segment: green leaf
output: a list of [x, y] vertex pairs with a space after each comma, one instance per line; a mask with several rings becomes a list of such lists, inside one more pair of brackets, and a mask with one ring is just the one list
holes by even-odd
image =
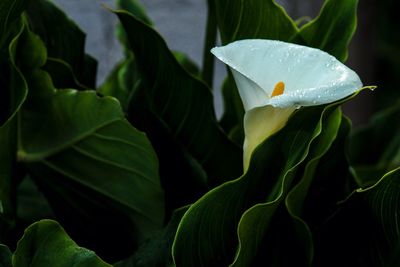
[[295, 35], [298, 30], [294, 23], [286, 13], [284, 9], [272, 0], [255, 0], [247, 1], [235, 0], [231, 1], [225, 0], [214, 0], [215, 4], [217, 20], [223, 44], [226, 44], [235, 40], [260, 38], [261, 39], [271, 39], [287, 41]]
[[350, 160], [358, 183], [362, 188], [373, 184], [378, 180], [386, 173], [400, 166], [400, 125], [392, 122], [397, 121], [400, 115], [400, 101], [397, 101], [395, 104], [381, 111], [373, 116], [368, 126], [361, 128], [355, 130], [352, 134], [350, 142]]
[[[26, 82], [17, 65], [17, 62], [21, 61], [18, 51], [18, 47], [21, 36], [25, 33], [25, 26], [21, 23], [19, 28], [19, 32], [11, 41], [9, 45], [7, 60], [0, 59], [0, 85], [2, 86], [1, 99], [5, 100], [5, 106], [1, 100], [2, 107], [0, 121], [0, 220], [3, 221], [4, 219], [10, 222], [15, 214], [15, 193], [17, 170], [16, 162], [18, 117], [18, 113], [22, 105], [26, 98], [28, 90]], [[3, 239], [3, 232], [7, 227], [0, 221], [2, 230], [0, 230], [0, 239]]]
[[[178, 141], [155, 115], [150, 112], [141, 111], [139, 119], [135, 121], [135, 126], [145, 129], [149, 129], [146, 134], [152, 140], [152, 144], [157, 152], [160, 163], [160, 174], [161, 182], [165, 192], [166, 210], [166, 216], [168, 217], [172, 211], [179, 207], [192, 203], [205, 193], [207, 188], [207, 175], [200, 164], [184, 149]], [[136, 63], [132, 54], [128, 54], [128, 58], [122, 62], [115, 68], [106, 81], [99, 89], [102, 94], [117, 97], [125, 111], [134, 93], [140, 88], [141, 80]], [[190, 179], [181, 179], [184, 177], [190, 177]], [[185, 191], [180, 189], [185, 187]]]
[[48, 202], [29, 176], [26, 176], [19, 185], [17, 193], [18, 197], [17, 206], [17, 215], [19, 220], [28, 225], [33, 223], [43, 218], [47, 218], [51, 219], [55, 217]]
[[[26, 30], [22, 36], [20, 41], [18, 49], [20, 54], [21, 60], [21, 67], [28, 70], [42, 67], [46, 63], [47, 59], [47, 50], [45, 47], [43, 42], [40, 37], [29, 30]], [[34, 51], [34, 53], [31, 52]]]
[[[320, 49], [327, 52], [343, 62], [348, 58], [348, 46], [353, 35], [356, 29], [357, 19], [357, 8], [358, 0], [327, 0], [325, 3], [318, 17], [305, 25], [301, 28], [299, 34], [293, 39], [302, 44]], [[296, 38], [302, 39], [302, 41], [296, 40]]]
[[197, 79], [200, 75], [200, 71], [198, 67], [195, 62], [192, 61], [189, 57], [189, 56], [182, 52], [176, 51], [174, 51], [173, 54], [175, 58], [182, 67], [189, 73], [195, 77], [197, 77]]
[[[206, 85], [189, 74], [182, 68], [168, 49], [166, 44], [154, 30], [131, 15], [122, 11], [115, 11], [127, 33], [130, 45], [136, 59], [144, 80], [142, 85], [131, 102], [129, 116], [130, 120], [136, 125], [136, 120], [144, 119], [141, 114], [150, 112], [160, 119], [162, 124], [180, 144], [184, 148], [193, 156], [204, 169], [210, 178], [210, 184], [215, 185], [237, 176], [241, 171], [241, 165], [242, 157], [240, 149], [228, 139], [217, 124], [213, 108], [213, 102], [211, 92]], [[148, 127], [141, 129], [146, 132], [151, 131]], [[152, 143], [158, 142], [151, 139]]]
[[22, 238], [18, 243], [17, 248], [13, 256], [12, 262], [14, 267], [57, 266], [61, 267], [65, 266], [100, 267], [112, 267], [103, 261], [93, 252], [87, 249], [80, 247], [66, 234], [64, 230], [57, 222], [50, 220], [43, 220], [33, 224], [25, 230], [24, 236]]
[[27, 8], [27, 12], [32, 30], [39, 35], [46, 45], [49, 57], [60, 59], [70, 66], [79, 81], [86, 86], [91, 88], [95, 88], [95, 79], [97, 64], [93, 64], [93, 59], [87, 57], [84, 52], [85, 42], [85, 33], [71, 20], [67, 16], [63, 11], [58, 8], [51, 2], [47, 0], [30, 1], [30, 2]]
[[[67, 212], [56, 208], [65, 205], [75, 208], [68, 211], [73, 214], [84, 214], [93, 225], [83, 224], [77, 229], [85, 229], [89, 233], [103, 222], [96, 222], [97, 215], [90, 216], [92, 209], [96, 212], [95, 207], [103, 210], [104, 222], [113, 221], [111, 216], [109, 220], [106, 214], [122, 214], [131, 221], [130, 229], [126, 236], [134, 237], [135, 242], [140, 242], [152, 235], [161, 228], [164, 218], [164, 197], [158, 174], [158, 162], [151, 145], [145, 135], [134, 128], [125, 120], [119, 104], [115, 99], [109, 97], [99, 98], [94, 91], [78, 91], [70, 89], [55, 90], [47, 73], [37, 69], [30, 75], [29, 84], [32, 93], [24, 108], [21, 124], [21, 146], [18, 152], [19, 160], [26, 163], [30, 173], [34, 179], [44, 191], [46, 197], [56, 198], [49, 203], [54, 206], [53, 211], [59, 216]], [[112, 224], [118, 224], [116, 219]], [[108, 243], [98, 243], [104, 246]], [[77, 216], [77, 221], [82, 218]]]
[[140, 76], [138, 72], [135, 60], [132, 54], [127, 53], [127, 57], [121, 62], [117, 64], [109, 75], [104, 83], [98, 88], [98, 92], [106, 96], [112, 96], [118, 99], [124, 111], [127, 112], [128, 110], [129, 103], [132, 97], [140, 83]]
[[[322, 133], [318, 143], [313, 145], [310, 155], [308, 157], [301, 179], [288, 194], [285, 200], [286, 209], [293, 221], [297, 245], [296, 249], [304, 254], [304, 265], [306, 266], [312, 263], [314, 252], [313, 238], [308, 221], [309, 218], [305, 216], [305, 212], [310, 201], [310, 195], [314, 195], [313, 188], [316, 184], [321, 183], [321, 177], [326, 180], [334, 180], [338, 176], [342, 166], [347, 172], [348, 166], [343, 149], [350, 130], [350, 122], [346, 118], [342, 117], [339, 107], [331, 116], [330, 121], [326, 121], [322, 126]], [[329, 173], [321, 173], [321, 169], [327, 161], [331, 167], [328, 169]], [[311, 214], [314, 218], [319, 216], [321, 213], [316, 212]], [[343, 181], [350, 176], [342, 175]], [[336, 190], [332, 186], [332, 191]], [[293, 235], [289, 237], [293, 240]], [[336, 201], [335, 197], [332, 201]]]
[[2, 50], [4, 45], [8, 47], [7, 40], [14, 27], [19, 24], [19, 19], [21, 14], [24, 10], [28, 1], [29, 0], [2, 0], [0, 4], [0, 50]]
[[[153, 27], [153, 23], [152, 21], [147, 15], [144, 8], [139, 2], [138, 0], [117, 0], [116, 3], [117, 8], [120, 9], [124, 10], [134, 15], [137, 19], [151, 27]], [[116, 34], [125, 53], [127, 57], [130, 57], [131, 55], [128, 38], [127, 39], [126, 33], [123, 27], [119, 22], [116, 27]]]
[[141, 116], [135, 121], [137, 126], [141, 128], [149, 129], [146, 133], [152, 141], [152, 144], [157, 152], [160, 164], [160, 176], [162, 185], [165, 191], [166, 211], [167, 219], [172, 211], [183, 206], [194, 202], [208, 190], [208, 178], [203, 168], [196, 159], [186, 151], [179, 142], [164, 125], [159, 118], [150, 112], [144, 111], [140, 111]]
[[384, 236], [386, 241], [391, 248], [397, 248], [400, 244], [400, 225], [397, 223], [400, 219], [400, 204], [399, 200], [400, 196], [400, 167], [384, 175], [380, 181], [372, 187], [365, 190], [358, 190], [365, 200], [373, 213], [383, 228]]
[[80, 83], [73, 70], [70, 65], [61, 59], [55, 58], [48, 58], [45, 65], [42, 69], [49, 73], [52, 78], [55, 87], [59, 89], [75, 88], [81, 90], [86, 90], [91, 89], [83, 84]]
[[124, 10], [132, 14], [137, 18], [143, 22], [151, 26], [153, 24], [151, 20], [147, 15], [143, 6], [136, 0], [117, 0], [115, 5], [119, 8]]
[[12, 258], [12, 254], [8, 247], [4, 245], [0, 244], [0, 267], [12, 267], [11, 258]]
[[[236, 234], [236, 230], [242, 215], [245, 211], [257, 203], [273, 201], [278, 198], [282, 191], [282, 183], [285, 188], [289, 186], [294, 176], [294, 172], [299, 164], [304, 161], [309, 151], [309, 147], [319, 135], [322, 107], [314, 107], [301, 110], [294, 116], [282, 130], [265, 141], [256, 149], [251, 161], [249, 169], [243, 176], [236, 180], [224, 184], [212, 190], [192, 205], [183, 218], [178, 229], [173, 249], [175, 263], [179, 266], [226, 266], [233, 261], [238, 244]], [[328, 110], [325, 115], [327, 115], [332, 111]]]
[[[309, 184], [314, 177], [314, 173], [320, 159], [327, 151], [336, 137], [341, 121], [341, 110], [335, 106], [326, 108], [323, 113], [314, 133], [315, 137], [309, 144], [303, 162], [305, 163], [304, 170], [299, 182], [289, 191], [295, 178], [295, 169], [299, 167], [299, 163], [286, 171], [276, 183], [281, 186], [279, 194], [276, 198], [271, 199], [267, 202], [257, 204], [246, 211], [241, 218], [238, 227], [239, 246], [233, 266], [249, 266], [251, 262], [257, 261], [269, 266], [279, 262], [280, 266], [290, 265], [291, 262], [295, 262], [299, 266], [309, 266], [312, 260], [312, 240], [307, 225], [295, 213], [294, 209], [300, 209], [306, 196]], [[289, 223], [284, 223], [290, 220], [285, 211], [278, 211], [284, 207], [283, 204], [286, 200], [287, 210], [294, 220], [294, 227]], [[262, 253], [262, 251], [269, 251], [269, 253]]]

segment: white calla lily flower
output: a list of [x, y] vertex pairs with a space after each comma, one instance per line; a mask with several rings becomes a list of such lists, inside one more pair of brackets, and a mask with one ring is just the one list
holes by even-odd
[[294, 110], [302, 106], [311, 106], [329, 103], [347, 97], [362, 88], [362, 83], [357, 74], [332, 56], [318, 49], [272, 40], [251, 39], [234, 42], [222, 47], [213, 48], [211, 52], [220, 60], [229, 66], [231, 70], [236, 83], [245, 109], [244, 128], [245, 132], [244, 155], [244, 168], [247, 169], [252, 152], [261, 142], [284, 126]]

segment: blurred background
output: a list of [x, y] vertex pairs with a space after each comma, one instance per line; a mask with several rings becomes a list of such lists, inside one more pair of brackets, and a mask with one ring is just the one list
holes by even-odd
[[[365, 85], [377, 85], [378, 89], [373, 92], [364, 92], [344, 107], [345, 113], [351, 117], [355, 125], [365, 124], [372, 113], [376, 110], [391, 104], [400, 97], [396, 90], [396, 85], [400, 78], [400, 27], [397, 20], [395, 0], [360, 0], [358, 12], [358, 28], [350, 47], [349, 60], [345, 63], [357, 72]], [[157, 29], [168, 43], [170, 49], [184, 52], [195, 62], [200, 66], [202, 61], [202, 55], [207, 12], [206, 0], [143, 0], [142, 3], [155, 24]], [[86, 51], [99, 61], [97, 84], [101, 84], [113, 67], [123, 56], [114, 31], [117, 21], [116, 17], [104, 8], [103, 4], [114, 8], [114, 0], [54, 0], [72, 19], [76, 21], [87, 34]], [[305, 16], [311, 18], [317, 16], [324, 0], [277, 0], [277, 2], [284, 6], [291, 17], [295, 19]], [[214, 83], [216, 112], [219, 117], [222, 112], [222, 102], [219, 90], [221, 82], [225, 75], [226, 71], [224, 66], [216, 61], [216, 71]]]

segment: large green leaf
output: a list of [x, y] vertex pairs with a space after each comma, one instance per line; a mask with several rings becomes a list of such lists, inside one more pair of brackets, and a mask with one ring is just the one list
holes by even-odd
[[301, 28], [299, 34], [295, 37], [302, 39], [296, 41], [302, 44], [320, 49], [327, 52], [342, 61], [346, 61], [348, 54], [348, 46], [353, 35], [356, 29], [357, 17], [357, 8], [358, 0], [327, 0], [325, 3], [318, 17], [305, 25]]
[[54, 5], [51, 1], [45, 0], [30, 1], [30, 2], [27, 8], [27, 12], [32, 30], [39, 35], [44, 42], [45, 42], [49, 57], [60, 59], [70, 66], [79, 81], [86, 86], [91, 88], [95, 88], [95, 79], [97, 64], [90, 56], [85, 55], [84, 49], [85, 43], [85, 34], [73, 21], [69, 19], [65, 13]]
[[[127, 236], [138, 243], [152, 235], [162, 226], [164, 217], [164, 197], [158, 174], [158, 162], [151, 145], [145, 135], [131, 126], [125, 119], [118, 101], [110, 97], [99, 98], [94, 91], [78, 91], [70, 89], [57, 90], [53, 87], [50, 76], [45, 71], [37, 70], [31, 73], [29, 83], [31, 94], [24, 108], [21, 123], [21, 146], [18, 152], [19, 161], [26, 163], [29, 171], [34, 179], [44, 191], [45, 195], [50, 198], [55, 214], [69, 221], [75, 229], [96, 239], [98, 245], [109, 246], [106, 242], [100, 243], [100, 233], [94, 234], [99, 228], [108, 231], [107, 235], [114, 238], [114, 242]], [[118, 214], [122, 214], [132, 222], [130, 228], [122, 226], [127, 222], [119, 222], [117, 218], [112, 218]], [[115, 227], [118, 234], [110, 235], [111, 229], [106, 228], [107, 223]], [[119, 232], [118, 223], [125, 230], [129, 229], [128, 234]], [[103, 220], [95, 221], [100, 218], [99, 209], [103, 211]], [[81, 219], [86, 223], [81, 225], [77, 224]], [[68, 206], [65, 210], [57, 208]], [[93, 210], [93, 217], [89, 216]]]
[[[294, 220], [295, 225], [294, 228], [286, 221], [290, 220], [285, 211], [279, 210], [284, 208], [281, 203], [286, 200], [289, 212], [293, 212], [291, 205], [298, 205], [301, 207], [307, 192], [307, 185], [314, 177], [314, 173], [319, 160], [329, 148], [332, 143], [335, 139], [341, 122], [341, 113], [339, 108], [333, 107], [325, 109], [318, 124], [315, 129], [314, 138], [307, 149], [304, 160], [305, 164], [303, 174], [296, 186], [290, 191], [291, 195], [287, 196], [289, 191], [295, 178], [295, 170], [299, 165], [295, 165], [282, 174], [277, 183], [281, 188], [279, 194], [274, 198], [269, 198], [267, 202], [258, 204], [249, 209], [245, 212], [240, 220], [238, 228], [239, 246], [233, 266], [249, 266], [251, 262], [259, 261], [266, 265], [284, 266], [294, 262], [299, 266], [309, 266], [312, 260], [312, 242], [308, 232], [307, 226], [300, 220]], [[298, 236], [296, 239], [296, 232]]]
[[[307, 220], [310, 218], [305, 217], [305, 211], [308, 210], [308, 204], [312, 201], [316, 201], [313, 197], [310, 202], [310, 196], [317, 195], [312, 191], [316, 184], [323, 183], [327, 189], [337, 190], [337, 188], [331, 187], [329, 182], [324, 183], [320, 181], [338, 180], [338, 176], [345, 181], [351, 176], [341, 174], [342, 166], [349, 175], [347, 161], [345, 157], [344, 148], [350, 129], [350, 123], [348, 119], [344, 117], [338, 117], [334, 118], [334, 116], [340, 114], [339, 109], [331, 115], [331, 122], [322, 126], [322, 131], [321, 140], [326, 139], [326, 144], [325, 142], [314, 144], [312, 154], [311, 152], [304, 169], [301, 179], [288, 194], [285, 200], [285, 204], [288, 212], [293, 222], [293, 227], [295, 231], [295, 235], [289, 237], [292, 239], [296, 237], [297, 246], [295, 249], [304, 253], [304, 265], [310, 265], [313, 259], [314, 252], [313, 239], [310, 227]], [[325, 212], [309, 212], [315, 221], [319, 216], [325, 218]], [[327, 163], [325, 162], [331, 162], [327, 165], [334, 168], [328, 168], [329, 173], [322, 173], [320, 169]], [[332, 203], [336, 203], [338, 199], [334, 197], [332, 198], [327, 197]], [[331, 211], [330, 207], [321, 205], [329, 212]], [[342, 191], [333, 194], [342, 196]]]
[[112, 267], [103, 261], [93, 252], [87, 249], [80, 247], [69, 237], [61, 226], [57, 222], [50, 220], [43, 220], [33, 224], [28, 228], [26, 230], [23, 237], [18, 243], [16, 250], [13, 256], [12, 261], [14, 267], [40, 267], [47, 266], [68, 267], [72, 266], [93, 267]]
[[11, 259], [12, 255], [12, 254], [8, 247], [4, 245], [0, 244], [0, 267], [12, 267]]
[[350, 144], [350, 160], [358, 182], [360, 186], [365, 187], [374, 183], [387, 172], [400, 166], [400, 126], [397, 122], [400, 115], [400, 101], [397, 101], [395, 104], [381, 111], [373, 116], [368, 126], [357, 129], [352, 133]]
[[[205, 170], [210, 179], [210, 184], [217, 184], [237, 176], [241, 171], [241, 150], [229, 140], [219, 127], [215, 117], [211, 92], [206, 85], [189, 74], [182, 68], [168, 49], [166, 44], [154, 30], [127, 12], [117, 11], [118, 16], [127, 34], [130, 45], [144, 79], [140, 88], [131, 102], [129, 116], [131, 121], [142, 120], [146, 112], [151, 113], [161, 121], [162, 125], [175, 138], [177, 142], [192, 155]], [[143, 128], [144, 132], [149, 132], [152, 128]], [[153, 144], [158, 140], [152, 140]]]
[[[224, 184], [212, 190], [194, 204], [190, 208], [181, 221], [174, 244], [173, 250], [175, 262], [178, 266], [225, 266], [233, 262], [234, 255], [237, 250], [238, 243], [236, 235], [236, 229], [242, 215], [247, 209], [260, 202], [269, 202], [278, 198], [282, 191], [282, 186], [286, 187], [290, 184], [297, 166], [306, 159], [310, 146], [320, 134], [320, 117], [324, 107], [314, 107], [299, 111], [280, 132], [268, 139], [258, 147], [253, 155], [249, 169], [241, 178]], [[333, 111], [328, 107], [323, 116], [327, 116]], [[257, 234], [254, 238], [261, 238]]]

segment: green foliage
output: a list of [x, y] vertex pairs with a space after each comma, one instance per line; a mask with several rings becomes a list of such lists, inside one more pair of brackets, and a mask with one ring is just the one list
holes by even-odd
[[359, 185], [364, 188], [373, 184], [381, 178], [386, 173], [400, 165], [400, 141], [399, 137], [400, 133], [400, 125], [392, 122], [397, 121], [400, 115], [400, 103], [398, 100], [395, 104], [381, 111], [373, 116], [368, 126], [358, 129], [353, 132], [350, 144], [350, 159]]
[[[16, 190], [15, 181], [19, 176], [16, 160], [18, 121], [18, 113], [27, 95], [27, 85], [25, 80], [16, 64], [19, 60], [17, 53], [17, 49], [20, 38], [24, 30], [21, 20], [18, 21], [20, 22], [10, 27], [10, 32], [5, 32], [2, 37], [14, 32], [15, 35], [9, 38], [9, 42], [6, 47], [6, 57], [0, 59], [0, 67], [1, 71], [0, 78], [1, 89], [0, 94], [1, 103], [0, 120], [0, 212], [0, 236], [2, 242], [6, 235], [13, 222], [15, 215], [15, 192]], [[6, 14], [3, 16], [10, 16], [10, 14]]]
[[263, 1], [261, 0], [253, 0], [245, 2], [237, 0], [233, 1], [221, 0], [215, 0], [215, 5], [218, 23], [223, 43], [228, 43], [236, 40], [256, 38], [283, 40], [288, 40], [295, 35], [298, 30], [293, 22], [288, 16], [282, 7], [278, 5], [272, 0]]
[[315, 241], [316, 255], [314, 263], [319, 266], [336, 266], [340, 265], [359, 266], [396, 266], [399, 261], [399, 256], [398, 252], [399, 244], [399, 226], [395, 223], [399, 218], [398, 208], [399, 186], [399, 168], [384, 175], [378, 183], [371, 187], [364, 190], [356, 190], [347, 200], [340, 202], [340, 209], [324, 223], [324, 227], [318, 230], [318, 236]]
[[[312, 161], [325, 151], [334, 138], [341, 120], [341, 113], [335, 108], [337, 104], [325, 108], [321, 107], [299, 111], [282, 131], [268, 139], [255, 150], [249, 169], [241, 178], [224, 184], [212, 190], [195, 203], [185, 215], [179, 227], [174, 245], [174, 258], [178, 266], [224, 266], [230, 264], [241, 266], [248, 266], [254, 259], [272, 219], [276, 219], [275, 214], [288, 193], [294, 182], [297, 169], [306, 161]], [[284, 258], [280, 253], [287, 250], [281, 247], [278, 251], [271, 251], [270, 260], [273, 255], [279, 258], [278, 262]], [[306, 173], [303, 180], [310, 179], [307, 175], [313, 175]], [[272, 243], [276, 245], [278, 240], [274, 239]], [[308, 168], [313, 168], [307, 165], [305, 172], [308, 172]], [[322, 124], [325, 128], [326, 133], [322, 131]], [[310, 150], [318, 155], [313, 155]], [[237, 241], [236, 230], [239, 238]], [[302, 262], [299, 258], [296, 262]]]
[[[171, 52], [138, 0], [116, 0], [119, 10], [112, 11], [120, 21], [116, 31], [126, 56], [114, 68], [104, 83], [96, 89], [96, 60], [84, 53], [85, 34], [67, 15], [49, 0], [1, 0], [0, 7], [0, 245], [0, 267], [45, 266], [112, 266], [101, 258], [117, 267], [140, 266], [369, 266], [398, 266], [400, 261], [399, 221], [400, 209], [400, 129], [397, 122], [400, 115], [400, 103], [393, 99], [390, 106], [375, 115], [368, 126], [353, 131], [350, 121], [342, 113], [339, 107], [357, 94], [331, 104], [297, 109], [284, 128], [262, 142], [253, 153], [249, 168], [244, 174], [242, 168], [243, 123], [244, 109], [232, 77], [229, 73], [223, 86], [224, 114], [219, 122], [215, 116], [212, 89], [213, 64], [208, 49], [215, 45], [217, 29], [223, 44], [246, 38], [275, 39], [319, 48], [345, 62], [348, 54], [348, 46], [356, 28], [357, 0], [327, 0], [317, 17], [300, 28], [274, 0], [209, 0], [207, 32], [203, 64], [201, 69], [180, 51]], [[382, 40], [390, 40], [388, 32], [382, 32]]]
[[[89, 56], [85, 54], [84, 50], [85, 42], [85, 33], [72, 21], [67, 17], [65, 13], [56, 7], [51, 1], [45, 0], [36, 0], [34, 1], [29, 1], [29, 4], [26, 10], [29, 18], [30, 26], [35, 33], [38, 34], [45, 44], [49, 57], [61, 60], [71, 68], [79, 81], [83, 84], [91, 88], [95, 88], [95, 79], [97, 63]], [[52, 68], [47, 68], [52, 71]]]
[[299, 38], [298, 42], [302, 43], [308, 46], [315, 47], [327, 52], [343, 62], [348, 58], [348, 50], [347, 48], [356, 29], [356, 22], [357, 18], [356, 15], [358, 0], [327, 0], [325, 3], [318, 17], [301, 28], [298, 34], [294, 39]]
[[[127, 12], [118, 11], [117, 14], [126, 32], [131, 49], [135, 56], [142, 75], [142, 84], [135, 94], [130, 105], [131, 110], [129, 116], [131, 121], [144, 120], [142, 110], [146, 110], [156, 116], [173, 136], [203, 167], [208, 174], [211, 184], [217, 184], [233, 178], [240, 173], [241, 154], [239, 148], [226, 137], [217, 124], [214, 112], [211, 92], [206, 85], [186, 72], [178, 63], [162, 39], [155, 31]], [[146, 132], [152, 129], [141, 128]], [[152, 52], [148, 53], [150, 48]]]
[[43, 220], [31, 225], [31, 226], [26, 229], [23, 237], [18, 243], [15, 253], [13, 254], [12, 261], [14, 267], [55, 266], [63, 267], [64, 266], [83, 266], [104, 267], [111, 266], [103, 261], [91, 251], [80, 247], [68, 236], [60, 225], [54, 221], [50, 220]]

